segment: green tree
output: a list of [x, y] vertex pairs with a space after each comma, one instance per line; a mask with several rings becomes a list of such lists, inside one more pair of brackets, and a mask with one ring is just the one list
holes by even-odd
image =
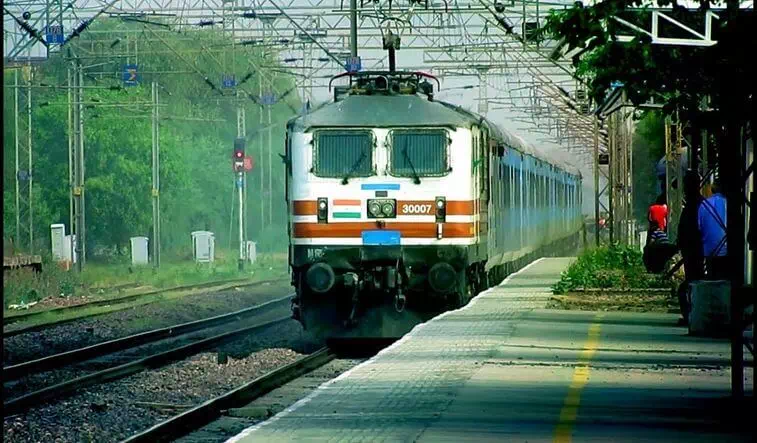
[[[601, 1], [587, 8], [579, 2], [569, 9], [552, 11], [541, 31], [565, 42], [568, 51], [582, 47], [584, 55], [574, 57], [573, 62], [579, 73], [589, 83], [591, 95], [596, 102], [602, 102], [613, 82], [622, 82], [630, 100], [637, 105], [647, 102], [652, 96], [665, 101], [664, 114], [675, 114], [701, 128], [706, 127], [714, 130], [725, 124], [741, 126], [753, 117], [745, 109], [754, 109], [754, 84], [749, 80], [757, 75], [755, 64], [744, 55], [757, 52], [757, 37], [754, 31], [754, 11], [739, 10], [739, 1], [700, 1], [700, 9], [690, 10], [680, 6], [676, 0], [657, 0], [656, 5], [662, 7], [672, 7], [672, 17], [684, 23], [703, 23], [704, 12], [716, 5], [726, 5], [727, 11], [719, 13], [721, 19], [715, 21], [713, 37], [719, 43], [711, 47], [672, 46], [652, 44], [649, 36], [639, 33], [631, 43], [618, 42], [617, 37], [622, 28], [612, 17], [621, 17], [635, 23], [647, 23], [650, 12], [630, 9], [644, 7], [650, 3], [640, 0], [620, 0], [616, 1]], [[704, 98], [709, 99], [710, 111], [701, 111]]]
[[[222, 75], [229, 74], [247, 80], [240, 91], [246, 111], [247, 133], [257, 132], [263, 107], [256, 103], [258, 91], [269, 89], [269, 80], [280, 93], [293, 87], [292, 77], [283, 74], [257, 70], [257, 66], [276, 66], [276, 54], [249, 47], [237, 47], [234, 52], [221, 32], [210, 30], [183, 35], [132, 22], [104, 19], [93, 24], [87, 32], [73, 41], [72, 54], [82, 55], [82, 64], [101, 67], [87, 71], [85, 85], [101, 87], [85, 89], [85, 188], [88, 250], [92, 252], [95, 247], [122, 248], [128, 245], [128, 237], [151, 234], [151, 168], [152, 126], [150, 114], [151, 81], [160, 84], [160, 115], [162, 240], [164, 249], [183, 250], [189, 249], [189, 231], [208, 229], [215, 231], [218, 245], [225, 246], [229, 242], [233, 179], [230, 156], [236, 132], [236, 99], [220, 88]], [[49, 244], [49, 224], [60, 222], [69, 223], [67, 90], [60, 88], [34, 88], [33, 131], [35, 163], [35, 230], [41, 246]], [[257, 215], [264, 200], [256, 190], [259, 176], [256, 170], [247, 178], [251, 184], [249, 213], [252, 239], [266, 237], [262, 249], [282, 248], [284, 243], [271, 241], [285, 236], [285, 223], [283, 174], [276, 174], [276, 163], [273, 176], [274, 221], [260, 226]], [[14, 185], [13, 100], [4, 100], [4, 236], [13, 236]], [[290, 94], [271, 108], [273, 123], [272, 157], [277, 160], [284, 138], [284, 123], [299, 107], [296, 94]], [[66, 85], [67, 70], [73, 60], [65, 53], [54, 57], [35, 71], [35, 85]], [[141, 85], [121, 89], [122, 59], [113, 55], [126, 52], [127, 35], [140, 48], [139, 66]], [[268, 158], [268, 145], [257, 143], [252, 137], [247, 151]], [[6, 70], [5, 85], [13, 80]], [[180, 72], [176, 74], [153, 74], [149, 72]]]

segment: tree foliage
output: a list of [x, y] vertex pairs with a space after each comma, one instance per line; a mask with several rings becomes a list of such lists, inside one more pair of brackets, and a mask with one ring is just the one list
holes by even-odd
[[[271, 71], [277, 54], [240, 46], [233, 51], [221, 32], [212, 30], [182, 34], [155, 31], [153, 26], [103, 19], [76, 40], [71, 53], [58, 54], [41, 67], [35, 68], [34, 84], [65, 86], [73, 55], [81, 56], [82, 64], [95, 67], [86, 70], [86, 87], [84, 95], [85, 159], [85, 187], [88, 248], [106, 247], [119, 249], [128, 245], [129, 236], [150, 235], [152, 223], [151, 194], [151, 82], [160, 83], [160, 185], [162, 238], [163, 248], [188, 249], [191, 230], [214, 230], [218, 247], [229, 245], [237, 226], [230, 233], [234, 180], [230, 157], [237, 132], [237, 99], [245, 106], [247, 134], [254, 134], [267, 119], [266, 108], [258, 103], [260, 91], [275, 91], [279, 102], [270, 107], [273, 124], [271, 146], [273, 152], [273, 222], [260, 223], [259, 212], [267, 199], [259, 194], [260, 168], [249, 174], [248, 214], [251, 239], [260, 239], [263, 250], [283, 246], [285, 213], [283, 176], [277, 153], [283, 150], [284, 124], [300, 106], [295, 92], [291, 77]], [[69, 226], [68, 137], [67, 89], [63, 88], [35, 88], [32, 107], [35, 193], [35, 232], [42, 248], [49, 248], [49, 224], [62, 222]], [[14, 209], [14, 142], [12, 89], [7, 88], [4, 103], [4, 237], [15, 234]], [[130, 52], [130, 63], [138, 63], [141, 80], [139, 87], [120, 88], [125, 53]], [[259, 166], [263, 155], [268, 185], [268, 140], [250, 136], [247, 149]], [[238, 81], [247, 78], [237, 98], [220, 87], [223, 74], [233, 74]], [[6, 69], [5, 85], [12, 83], [13, 75]]]
[[[697, 28], [702, 25], [705, 11], [725, 3], [727, 10], [719, 12], [720, 19], [713, 22], [713, 39], [719, 43], [711, 47], [676, 46], [652, 44], [649, 36], [639, 33], [631, 43], [618, 42], [617, 35], [629, 33], [628, 28], [623, 28], [612, 18], [617, 16], [633, 23], [649, 23], [649, 1], [635, 0], [606, 0], [587, 7], [580, 2], [565, 10], [553, 10], [541, 31], [565, 42], [568, 51], [581, 47], [581, 53], [573, 58], [573, 63], [590, 88], [590, 94], [596, 103], [601, 103], [614, 82], [622, 82], [630, 100], [638, 106], [654, 97], [665, 103], [665, 114], [678, 112], [681, 118], [695, 122], [702, 126], [718, 126], [724, 119], [746, 121], [751, 117], [744, 110], [754, 109], [754, 81], [757, 71], [749, 55], [757, 52], [757, 35], [754, 31], [755, 19], [753, 11], [739, 10], [737, 1], [726, 2], [701, 0], [697, 10], [685, 9], [675, 0], [657, 0], [656, 6], [673, 8], [669, 13], [673, 18]], [[701, 112], [704, 98], [709, 100], [710, 112]]]

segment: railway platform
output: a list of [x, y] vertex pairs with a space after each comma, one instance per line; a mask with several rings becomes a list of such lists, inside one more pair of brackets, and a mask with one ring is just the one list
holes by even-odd
[[513, 441], [598, 442], [621, 441], [689, 442], [704, 441], [753, 441], [752, 405], [735, 405], [730, 397], [729, 341], [690, 337], [684, 327], [676, 326], [678, 315], [546, 310], [551, 285], [571, 261], [566, 258], [540, 259], [481, 294], [461, 310], [449, 312], [413, 329], [409, 334], [371, 359], [316, 389], [312, 394], [272, 418], [246, 430], [228, 441], [238, 442], [267, 441]]

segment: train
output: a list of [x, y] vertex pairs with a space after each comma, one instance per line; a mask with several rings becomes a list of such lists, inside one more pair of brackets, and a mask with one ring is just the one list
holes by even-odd
[[[405, 315], [418, 321], [463, 305], [479, 293], [537, 257], [570, 253], [577, 245], [583, 225], [581, 211], [581, 173], [574, 167], [544, 154], [518, 136], [461, 107], [434, 99], [434, 82], [439, 90], [439, 81], [427, 73], [400, 71], [366, 71], [339, 75], [348, 78], [350, 84], [334, 87], [334, 100], [291, 119], [286, 127], [284, 162], [286, 166], [286, 200], [288, 211], [289, 265], [296, 294], [292, 304], [293, 317], [310, 330], [336, 334], [359, 329], [361, 335], [392, 335], [385, 325]], [[399, 320], [406, 330], [413, 325]], [[369, 319], [376, 324], [365, 328]]]

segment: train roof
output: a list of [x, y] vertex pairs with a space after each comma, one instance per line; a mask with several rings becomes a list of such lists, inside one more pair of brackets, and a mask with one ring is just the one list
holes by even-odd
[[430, 101], [417, 95], [348, 95], [343, 99], [317, 109], [305, 115], [301, 115], [293, 120], [294, 124], [306, 130], [311, 128], [326, 127], [365, 127], [368, 121], [372, 127], [419, 126], [431, 126], [468, 127], [478, 121], [436, 101]]
[[581, 176], [580, 170], [570, 163], [554, 158], [540, 150], [535, 146], [522, 138], [506, 129], [499, 126], [488, 119], [465, 109], [459, 106], [443, 102], [439, 102], [444, 105], [455, 109], [459, 112], [468, 114], [475, 117], [477, 121], [485, 125], [493, 137], [502, 141], [509, 147], [559, 167], [566, 172], [579, 176]]
[[504, 142], [507, 146], [559, 167], [569, 173], [579, 175], [579, 170], [570, 164], [552, 158], [521, 138], [481, 116], [455, 105], [439, 101], [432, 101], [418, 95], [349, 95], [341, 100], [323, 105], [305, 114], [301, 114], [288, 122], [289, 128], [305, 131], [315, 128], [337, 127], [352, 128], [371, 126], [380, 128], [395, 127], [417, 127], [444, 126], [452, 128], [459, 127], [469, 127], [479, 124], [484, 124], [494, 138]]

